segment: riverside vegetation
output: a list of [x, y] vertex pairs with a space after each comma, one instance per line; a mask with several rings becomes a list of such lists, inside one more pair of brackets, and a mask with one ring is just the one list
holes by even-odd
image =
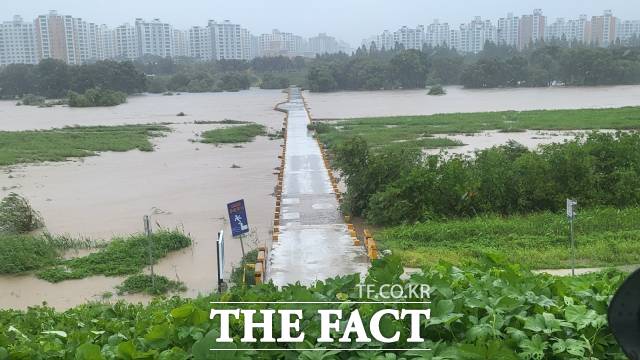
[[148, 125], [96, 126], [80, 126], [46, 130], [10, 131], [0, 131], [0, 166], [22, 163], [29, 163], [47, 161], [64, 161], [70, 158], [92, 156], [101, 151], [127, 151], [135, 149], [142, 151], [153, 151], [153, 146], [149, 139], [171, 130], [166, 125]]
[[640, 129], [640, 107], [624, 107], [620, 108], [564, 110], [542, 110], [439, 114], [423, 116], [402, 116], [347, 119], [334, 122], [320, 121], [314, 122], [313, 127], [322, 141], [330, 147], [335, 146], [354, 136], [362, 136], [371, 147], [398, 145], [406, 148], [412, 146], [426, 148], [455, 146], [461, 144], [445, 138], [433, 138], [433, 134], [459, 134], [476, 133], [489, 130], [497, 130], [503, 132], [513, 132], [529, 130], [586, 130], [609, 129], [627, 130]]
[[[319, 137], [333, 152], [333, 164], [341, 173], [347, 187], [343, 209], [352, 215], [364, 217], [370, 224], [391, 227], [378, 231], [376, 235], [385, 247], [402, 254], [408, 266], [432, 264], [443, 258], [456, 264], [476, 263], [485, 251], [506, 254], [512, 260], [533, 268], [560, 268], [568, 266], [568, 227], [562, 213], [567, 198], [576, 199], [586, 217], [576, 220], [578, 266], [594, 266], [640, 263], [638, 243], [640, 234], [628, 214], [636, 214], [640, 201], [637, 190], [640, 186], [640, 134], [631, 130], [639, 127], [640, 109], [633, 107], [615, 109], [539, 111], [435, 115], [429, 116], [377, 118], [313, 124]], [[630, 129], [625, 132], [587, 134], [561, 144], [544, 145], [533, 151], [515, 143], [478, 151], [473, 156], [444, 154], [424, 156], [420, 142], [437, 133], [474, 132], [492, 129], [511, 131], [515, 129], [596, 129], [601, 128]], [[601, 222], [593, 222], [592, 216], [601, 217]], [[529, 223], [539, 224], [535, 230]]]
[[[332, 343], [326, 344], [315, 343], [319, 335], [317, 310], [331, 305], [313, 304], [300, 305], [306, 314], [299, 325], [306, 333], [306, 341], [298, 344], [282, 343], [242, 343], [239, 339], [243, 333], [242, 322], [231, 322], [232, 343], [216, 343], [221, 320], [209, 320], [210, 301], [265, 302], [269, 305], [245, 304], [245, 309], [289, 309], [282, 301], [344, 301], [340, 308], [347, 311], [359, 310], [365, 327], [369, 326], [372, 314], [384, 307], [405, 308], [410, 305], [371, 304], [364, 307], [353, 302], [365, 300], [359, 297], [355, 286], [361, 281], [357, 274], [320, 281], [313, 286], [291, 285], [279, 289], [269, 283], [248, 288], [236, 287], [221, 295], [213, 294], [192, 299], [176, 297], [154, 300], [149, 305], [89, 303], [61, 312], [45, 307], [32, 307], [25, 311], [0, 310], [0, 358], [77, 359], [262, 359], [266, 358], [333, 359], [422, 359], [426, 358], [458, 360], [491, 359], [578, 359], [592, 358], [621, 360], [625, 358], [607, 326], [606, 315], [608, 301], [623, 279], [623, 275], [615, 271], [565, 278], [533, 274], [515, 265], [496, 262], [489, 257], [483, 264], [462, 269], [443, 263], [402, 280], [403, 269], [396, 257], [388, 257], [382, 260], [376, 260], [366, 276], [365, 283], [377, 287], [381, 284], [429, 284], [432, 290], [430, 297], [431, 318], [420, 323], [420, 334], [427, 340], [420, 344], [409, 344], [405, 341], [410, 325], [407, 321], [383, 321], [380, 326], [385, 337], [398, 330], [402, 335], [399, 343], [387, 344], [375, 342], [359, 344]], [[382, 351], [377, 349], [417, 347], [413, 350]], [[216, 308], [236, 308], [235, 304], [219, 304]], [[264, 348], [281, 349], [266, 353], [259, 351]], [[363, 350], [350, 352], [340, 350], [345, 348]], [[212, 347], [227, 351], [211, 351]], [[430, 352], [418, 351], [430, 347]]]
[[[58, 282], [71, 279], [79, 279], [97, 275], [112, 276], [132, 275], [118, 288], [122, 292], [144, 292], [154, 294], [184, 290], [184, 285], [161, 276], [151, 281], [146, 275], [138, 274], [146, 266], [156, 263], [158, 259], [165, 257], [169, 252], [182, 249], [191, 245], [191, 239], [178, 230], [161, 230], [152, 234], [150, 238], [142, 234], [136, 234], [126, 237], [113, 238], [109, 243], [75, 239], [64, 236], [56, 236], [46, 233], [32, 233], [45, 225], [39, 213], [32, 208], [28, 201], [15, 193], [11, 193], [0, 202], [0, 274], [16, 274], [35, 272], [37, 277], [50, 282]], [[89, 249], [93, 251], [87, 255], [68, 259], [63, 258], [66, 250]], [[153, 251], [149, 254], [149, 242]]]

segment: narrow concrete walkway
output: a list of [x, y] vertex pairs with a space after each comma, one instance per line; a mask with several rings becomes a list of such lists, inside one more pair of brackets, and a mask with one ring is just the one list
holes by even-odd
[[299, 88], [289, 88], [289, 102], [279, 106], [288, 112], [287, 139], [280, 221], [280, 231], [278, 241], [274, 242], [267, 271], [268, 279], [281, 286], [298, 282], [306, 284], [336, 276], [366, 272], [369, 262], [363, 247], [355, 246], [338, 208], [338, 203], [317, 142], [307, 128], [310, 121]]

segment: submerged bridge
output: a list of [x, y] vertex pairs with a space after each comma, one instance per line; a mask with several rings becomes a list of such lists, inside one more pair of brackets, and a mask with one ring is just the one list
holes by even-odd
[[353, 227], [345, 222], [340, 210], [336, 185], [326, 166], [326, 160], [319, 144], [307, 127], [311, 121], [299, 88], [291, 87], [289, 91], [289, 101], [279, 105], [279, 109], [287, 112], [285, 146], [280, 179], [282, 181], [277, 200], [273, 242], [266, 266], [266, 277], [279, 286], [300, 282], [306, 284], [336, 276], [367, 272], [369, 261], [364, 247], [357, 244]]

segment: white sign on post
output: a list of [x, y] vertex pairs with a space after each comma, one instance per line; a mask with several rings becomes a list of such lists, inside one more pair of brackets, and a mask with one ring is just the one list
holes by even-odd
[[567, 199], [566, 202], [566, 209], [567, 217], [570, 219], [574, 219], [576, 214], [575, 213], [575, 206], [577, 205], [577, 201], [569, 199]]
[[218, 232], [217, 247], [218, 245], [218, 267], [219, 279], [221, 280], [223, 276], [224, 272], [224, 231], [222, 230]]

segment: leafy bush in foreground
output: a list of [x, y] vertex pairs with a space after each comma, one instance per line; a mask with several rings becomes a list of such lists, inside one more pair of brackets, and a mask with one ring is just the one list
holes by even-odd
[[[305, 316], [300, 323], [308, 341], [298, 344], [240, 343], [239, 338], [243, 335], [242, 322], [232, 320], [231, 333], [236, 342], [229, 344], [215, 344], [220, 319], [209, 320], [210, 301], [264, 301], [270, 304], [245, 304], [244, 309], [286, 309], [291, 307], [279, 301], [344, 301], [340, 308], [348, 310], [358, 309], [367, 329], [372, 313], [384, 307], [409, 307], [417, 305], [356, 305], [348, 301], [363, 301], [354, 290], [359, 280], [358, 275], [330, 279], [310, 287], [291, 285], [278, 290], [275, 286], [268, 284], [246, 289], [237, 287], [222, 295], [215, 294], [190, 300], [177, 297], [156, 300], [148, 305], [90, 303], [61, 312], [45, 307], [35, 307], [24, 311], [8, 310], [0, 311], [0, 357], [51, 359], [67, 358], [88, 359], [217, 359], [285, 358], [316, 359], [448, 359], [462, 360], [483, 359], [625, 359], [608, 328], [605, 314], [611, 296], [624, 277], [620, 273], [607, 272], [578, 277], [559, 278], [546, 275], [534, 275], [513, 265], [498, 265], [494, 263], [465, 269], [442, 264], [401, 281], [402, 267], [397, 259], [388, 258], [375, 262], [365, 281], [376, 286], [387, 283], [407, 284], [428, 284], [431, 288], [431, 319], [421, 322], [421, 336], [427, 340], [418, 345], [404, 343], [410, 323], [402, 321], [382, 321], [382, 332], [386, 335], [397, 330], [403, 334], [399, 343], [385, 344], [374, 342], [363, 344], [315, 344], [319, 334], [317, 309], [330, 308], [330, 305], [304, 304]], [[341, 348], [352, 346], [370, 349], [386, 347], [432, 348], [429, 352], [413, 350], [384, 355], [382, 351], [340, 352]], [[290, 352], [279, 351], [259, 352], [260, 348], [295, 349]], [[326, 351], [305, 352], [306, 348], [325, 347]], [[217, 352], [208, 349], [223, 346], [231, 351]], [[235, 308], [234, 303], [215, 307]]]

